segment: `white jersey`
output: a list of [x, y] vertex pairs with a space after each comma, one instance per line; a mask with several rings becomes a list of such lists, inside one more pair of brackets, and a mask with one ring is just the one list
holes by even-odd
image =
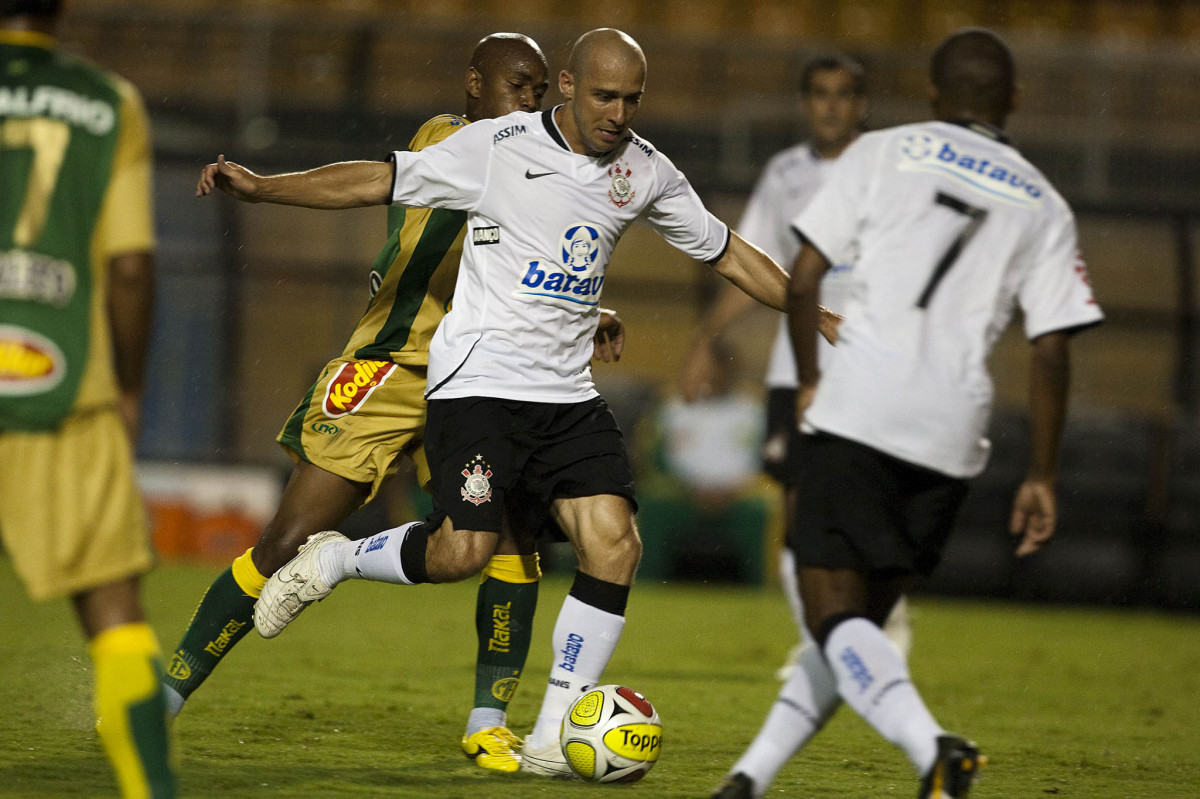
[[467, 212], [467, 232], [452, 307], [431, 341], [426, 396], [440, 399], [473, 396], [568, 404], [596, 397], [589, 364], [609, 257], [622, 234], [636, 219], [646, 222], [671, 244], [693, 258], [711, 262], [720, 258], [728, 245], [729, 228], [707, 211], [682, 173], [652, 145], [632, 135], [601, 159], [574, 153], [565, 142], [549, 110], [541, 113], [516, 112], [499, 118], [474, 122], [444, 141], [417, 152], [397, 152], [392, 201], [410, 206], [443, 208]]
[[[737, 229], [739, 234], [762, 249], [786, 270], [790, 271], [800, 248], [800, 241], [792, 227], [793, 220], [804, 209], [825, 180], [834, 163], [833, 159], [822, 158], [809, 143], [803, 143], [781, 151], [769, 160], [751, 194]], [[768, 388], [795, 389], [798, 385], [796, 364], [788, 330], [786, 314], [780, 314], [778, 328], [766, 373], [765, 382]], [[835, 312], [841, 313], [849, 294], [851, 262], [834, 264], [821, 283], [821, 303]], [[823, 342], [820, 348], [821, 359], [826, 358], [829, 345]]]
[[985, 436], [994, 392], [985, 361], [1019, 303], [1027, 337], [1099, 323], [1104, 318], [1092, 295], [1069, 207], [1043, 175], [990, 128], [929, 121], [863, 135], [842, 154], [827, 182], [795, 221], [795, 228], [832, 263], [854, 257], [853, 290], [835, 348], [804, 421], [813, 428], [857, 441], [909, 462], [960, 478], [972, 477], [984, 468], [990, 448]]

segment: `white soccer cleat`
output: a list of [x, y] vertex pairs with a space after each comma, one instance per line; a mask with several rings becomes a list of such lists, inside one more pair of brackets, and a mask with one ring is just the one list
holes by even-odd
[[255, 627], [263, 638], [274, 638], [309, 605], [328, 596], [333, 587], [325, 585], [320, 576], [318, 565], [318, 554], [322, 547], [328, 543], [349, 541], [347, 537], [336, 531], [324, 531], [309, 537], [296, 556], [270, 577], [262, 590], [254, 608]]
[[527, 739], [521, 753], [520, 771], [539, 775], [565, 779], [573, 779], [575, 775], [562, 751], [559, 741], [555, 740], [540, 748], [534, 748], [530, 746]]

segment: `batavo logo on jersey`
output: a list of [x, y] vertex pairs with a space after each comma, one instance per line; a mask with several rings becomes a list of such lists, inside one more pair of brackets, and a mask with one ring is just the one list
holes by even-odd
[[899, 144], [900, 159], [898, 168], [904, 171], [932, 171], [953, 177], [984, 195], [1001, 199], [1022, 207], [1038, 207], [1045, 190], [1042, 186], [1025, 175], [1011, 163], [996, 163], [977, 153], [970, 152], [960, 143], [929, 133], [914, 133], [903, 137]]
[[322, 406], [323, 413], [330, 418], [339, 418], [352, 413], [363, 404], [373, 391], [385, 382], [397, 365], [391, 362], [363, 360], [347, 362], [340, 367], [328, 384]]
[[527, 262], [527, 268], [514, 295], [545, 297], [573, 304], [594, 307], [598, 305], [604, 276], [596, 273], [598, 267], [600, 234], [595, 226], [577, 223], [565, 229], [560, 239], [559, 257], [562, 264], [561, 268], [544, 261], [535, 260]]
[[11, 325], [0, 325], [0, 396], [27, 396], [49, 391], [59, 384], [65, 375], [65, 357], [56, 344], [48, 338], [27, 329]]

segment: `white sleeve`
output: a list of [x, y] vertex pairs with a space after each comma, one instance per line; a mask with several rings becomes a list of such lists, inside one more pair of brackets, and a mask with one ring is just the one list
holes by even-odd
[[1060, 200], [1056, 213], [1032, 254], [1033, 262], [1019, 290], [1018, 300], [1024, 314], [1025, 334], [1031, 340], [1046, 333], [1092, 325], [1102, 321], [1103, 313], [1094, 299], [1084, 260], [1078, 249], [1075, 221], [1069, 209]]
[[724, 254], [729, 242], [729, 228], [707, 210], [685, 176], [664, 156], [657, 154], [663, 163], [655, 165], [660, 180], [664, 180], [665, 186], [643, 212], [643, 218], [664, 240], [691, 257], [709, 263], [719, 260]]
[[489, 169], [494, 132], [485, 120], [471, 124], [440, 142], [416, 152], [398, 150], [392, 156], [396, 166], [391, 198], [392, 203], [411, 207], [459, 210], [473, 210], [483, 195]]
[[791, 227], [797, 231], [825, 257], [831, 265], [850, 262], [853, 258], [857, 240], [869, 197], [869, 184], [876, 147], [871, 146], [875, 138], [868, 134], [857, 138], [835, 162], [827, 178], [809, 203], [791, 222]]
[[795, 235], [788, 224], [789, 220], [781, 217], [786, 206], [776, 159], [768, 163], [752, 191], [736, 230], [743, 238], [759, 247], [782, 267], [790, 271], [792, 264], [788, 254], [794, 249], [787, 246]]

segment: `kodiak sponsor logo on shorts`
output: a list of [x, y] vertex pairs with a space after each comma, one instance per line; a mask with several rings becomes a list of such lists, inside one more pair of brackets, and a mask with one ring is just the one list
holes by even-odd
[[322, 411], [328, 418], [340, 418], [354, 412], [378, 386], [382, 385], [397, 366], [391, 361], [351, 361], [342, 365], [329, 382], [322, 405]]
[[26, 396], [46, 392], [57, 386], [65, 376], [66, 366], [64, 354], [53, 341], [33, 331], [11, 325], [0, 325], [0, 396]]

